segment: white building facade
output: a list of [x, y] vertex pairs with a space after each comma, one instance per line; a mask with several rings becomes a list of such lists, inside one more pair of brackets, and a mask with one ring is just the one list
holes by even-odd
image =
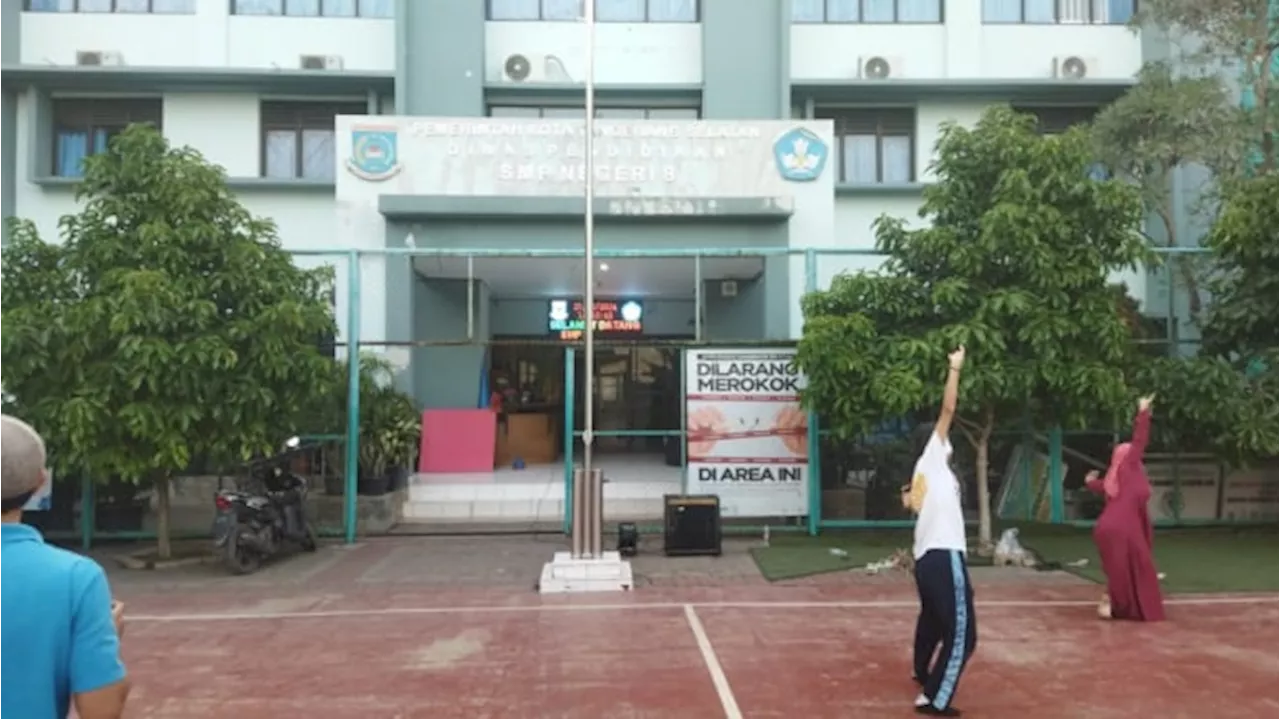
[[[190, 145], [224, 168], [249, 210], [276, 220], [285, 247], [312, 251], [398, 246], [501, 247], [553, 248], [582, 242], [570, 205], [515, 206], [501, 197], [408, 199], [412, 186], [383, 205], [385, 236], [354, 235], [337, 217], [335, 189], [353, 150], [334, 117], [390, 115], [442, 118], [492, 118], [513, 124], [582, 118], [586, 37], [578, 21], [582, 0], [495, 0], [448, 3], [416, 0], [7, 0], [3, 2], [3, 215], [31, 218], [48, 238], [56, 236], [58, 217], [74, 210], [73, 189], [81, 160], [129, 122], [153, 122], [173, 144]], [[1125, 27], [1135, 0], [596, 0], [597, 116], [612, 121], [829, 121], [830, 217], [821, 233], [780, 241], [789, 247], [871, 248], [873, 222], [882, 212], [914, 219], [940, 125], [948, 120], [971, 124], [991, 103], [1008, 102], [1039, 115], [1047, 132], [1086, 119], [1128, 87], [1143, 60], [1143, 40]], [[545, 298], [573, 291], [574, 274], [552, 269], [469, 271], [476, 280], [462, 300], [426, 280], [466, 280], [459, 267], [418, 261], [366, 261], [361, 268], [361, 341], [395, 347], [461, 333], [480, 338], [545, 334]], [[752, 264], [708, 263], [681, 288], [661, 285], [675, 270], [654, 264], [623, 279], [606, 278], [602, 292], [648, 297], [655, 334], [673, 337], [698, 332], [725, 339], [782, 340], [799, 333], [797, 301], [804, 280], [795, 261], [773, 274], [768, 260]], [[604, 247], [653, 247], [658, 235], [681, 247], [772, 245], [767, 224], [788, 221], [738, 208], [718, 226], [679, 221], [659, 227], [617, 220], [602, 230]], [[423, 373], [412, 386], [425, 407], [472, 403], [474, 393]], [[819, 283], [840, 271], [877, 265], [876, 258], [821, 257]], [[338, 265], [337, 310], [345, 331], [347, 286], [341, 258], [309, 255], [298, 261]], [[494, 218], [541, 223], [542, 231], [503, 235], [510, 223], [469, 234], [458, 227], [484, 225]], [[437, 368], [455, 361], [447, 351], [418, 348], [392, 354]], [[746, 307], [753, 281], [763, 285], [756, 310]], [[1134, 295], [1145, 297], [1143, 277], [1125, 277]], [[725, 279], [743, 291], [722, 297]]]

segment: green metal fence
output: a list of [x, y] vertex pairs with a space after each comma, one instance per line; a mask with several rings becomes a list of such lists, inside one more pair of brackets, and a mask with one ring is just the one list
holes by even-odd
[[[343, 445], [343, 499], [341, 527], [332, 531], [350, 544], [357, 536], [357, 479], [359, 471], [360, 349], [390, 344], [362, 338], [362, 316], [366, 301], [362, 274], [368, 261], [377, 272], [386, 261], [426, 258], [465, 260], [468, 266], [481, 258], [583, 259], [582, 250], [556, 249], [540, 250], [424, 248], [409, 247], [374, 249], [296, 249], [290, 251], [304, 263], [334, 265], [345, 279], [343, 336], [347, 338], [348, 374], [347, 424], [338, 434], [320, 439]], [[633, 249], [600, 249], [595, 255], [596, 260], [683, 258], [693, 263], [695, 275], [695, 312], [700, 321], [704, 304], [702, 260], [727, 257], [786, 258], [803, 269], [803, 288], [806, 292], [825, 288], [839, 272], [876, 269], [884, 258], [871, 249], [827, 249], [743, 248]], [[1142, 342], [1151, 346], [1152, 353], [1192, 353], [1197, 342], [1194, 330], [1185, 320], [1185, 292], [1180, 290], [1173, 266], [1195, 260], [1206, 252], [1200, 248], [1156, 248], [1166, 261], [1162, 268], [1145, 274], [1147, 284], [1163, 285], [1164, 291], [1146, 291], [1145, 305], [1161, 305], [1161, 313], [1143, 312], [1147, 326]], [[820, 417], [810, 413], [808, 428], [809, 475], [808, 512], [801, 525], [810, 535], [831, 528], [907, 526], [907, 517], [881, 516], [879, 510], [863, 517], [824, 516], [823, 499], [824, 454], [831, 458], [833, 441], [822, 428]], [[565, 375], [564, 494], [566, 525], [571, 512], [572, 493], [570, 488], [575, 442], [582, 433], [573, 427], [574, 348], [568, 346]], [[1064, 432], [1051, 427], [1041, 435], [1028, 430], [1008, 438], [1010, 447], [1021, 447], [1024, 453], [1040, 447], [1047, 458], [1047, 476], [1058, 477], [1063, 466]], [[1047, 482], [1048, 494], [1041, 500], [1028, 495], [1020, 509], [1007, 518], [1040, 518], [1037, 502], [1048, 507], [1045, 521], [1086, 523], [1090, 520], [1071, 516], [1062, 482]], [[86, 549], [96, 539], [138, 539], [153, 536], [145, 532], [111, 532], [95, 529], [91, 512], [83, 512], [74, 535]], [[685, 432], [683, 421], [678, 429], [595, 431], [595, 437], [671, 438], [682, 442]], [[473, 304], [468, 296], [467, 337], [409, 343], [415, 346], [483, 346], [490, 342], [473, 334]], [[95, 487], [86, 480], [79, 489], [83, 506], [93, 506]], [[1082, 457], [1097, 466], [1100, 461], [1076, 450], [1073, 466], [1081, 466]], [[681, 346], [706, 346], [700, 327], [693, 341]], [[1021, 481], [1029, 483], [1030, 461], [1026, 462]], [[1175, 513], [1171, 522], [1176, 524], [1190, 523]], [[1175, 470], [1174, 492], [1181, 490]], [[385, 297], [369, 301], [385, 303]], [[1110, 432], [1094, 433], [1110, 437]]]

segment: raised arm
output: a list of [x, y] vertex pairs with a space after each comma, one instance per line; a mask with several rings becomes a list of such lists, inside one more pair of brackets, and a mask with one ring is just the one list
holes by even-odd
[[935, 424], [935, 432], [938, 438], [945, 441], [949, 435], [949, 431], [958, 403], [958, 386], [961, 372], [965, 359], [965, 348], [961, 345], [948, 355], [948, 372], [938, 419]]
[[1136, 461], [1141, 461], [1148, 443], [1150, 431], [1151, 411], [1154, 396], [1148, 396], [1140, 399], [1138, 403], [1138, 412], [1134, 422], [1130, 444], [1130, 457]]

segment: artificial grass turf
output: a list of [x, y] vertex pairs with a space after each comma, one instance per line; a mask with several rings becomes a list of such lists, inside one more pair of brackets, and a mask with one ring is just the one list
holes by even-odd
[[[1158, 569], [1167, 575], [1162, 583], [1167, 593], [1275, 592], [1280, 586], [1277, 569], [1280, 559], [1276, 526], [1241, 528], [1197, 528], [1157, 529], [1155, 537], [1155, 552]], [[862, 530], [842, 532], [827, 532], [818, 537], [788, 535], [774, 538], [770, 546], [753, 548], [752, 554], [764, 578], [773, 582], [830, 572], [858, 569], [911, 545], [911, 532], [904, 530]], [[1059, 563], [1065, 570], [1101, 584], [1101, 568], [1089, 528], [1029, 524], [1020, 526], [1020, 541], [1047, 563]], [[1083, 568], [1068, 565], [1082, 559], [1088, 560]], [[834, 548], [848, 556], [830, 552]]]

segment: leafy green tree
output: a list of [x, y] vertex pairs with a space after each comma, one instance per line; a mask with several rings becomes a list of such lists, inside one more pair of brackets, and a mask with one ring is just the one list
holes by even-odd
[[[1255, 150], [1267, 160], [1263, 163], [1274, 171], [1276, 161], [1277, 107], [1277, 74], [1280, 69], [1277, 30], [1277, 0], [1143, 0], [1133, 21], [1134, 26], [1158, 31], [1174, 42], [1170, 60], [1182, 64], [1185, 74], [1212, 74], [1229, 80], [1231, 86], [1240, 88], [1240, 102], [1236, 105], [1242, 112], [1242, 123], [1247, 133], [1243, 141], [1251, 145], [1250, 154]], [[1240, 142], [1241, 138], [1233, 135], [1219, 136], [1219, 142]], [[1239, 167], [1231, 167], [1230, 172], [1237, 172]]]
[[[1133, 184], [1140, 191], [1144, 206], [1153, 223], [1148, 234], [1149, 244], [1173, 247], [1198, 244], [1195, 236], [1185, 236], [1211, 220], [1216, 186], [1209, 171], [1243, 167], [1246, 155], [1243, 115], [1220, 76], [1178, 77], [1170, 65], [1158, 62], [1143, 69], [1134, 88], [1099, 113], [1093, 124], [1097, 159], [1118, 177]], [[1197, 321], [1202, 310], [1200, 273], [1204, 270], [1193, 256], [1169, 258], [1178, 285], [1187, 291], [1191, 318]], [[1186, 204], [1178, 202], [1173, 190], [1175, 184]]]
[[883, 272], [838, 276], [829, 288], [804, 298], [805, 325], [797, 357], [810, 382], [804, 400], [822, 416], [825, 427], [848, 439], [866, 432], [878, 422], [928, 407], [936, 411], [946, 373], [945, 354], [959, 344], [968, 348], [955, 427], [974, 447], [981, 542], [989, 548], [992, 538], [988, 443], [999, 425], [1019, 422], [1026, 414], [1078, 426], [1104, 416], [1108, 421], [1131, 410], [1131, 397], [1123, 370], [1132, 347], [1128, 328], [1108, 284], [1108, 273], [1149, 259], [1144, 239], [1136, 230], [1143, 212], [1138, 191], [1122, 181], [1093, 181], [1087, 172], [1095, 159], [1083, 128], [1048, 137], [1037, 134], [1033, 118], [993, 107], [973, 129], [945, 126], [935, 152], [936, 183], [925, 189], [921, 215], [930, 226], [910, 231], [902, 219], [882, 217], [876, 222], [877, 248], [889, 256]]
[[52, 459], [60, 469], [85, 472], [101, 481], [113, 476], [151, 485], [157, 495], [159, 556], [169, 557], [169, 483], [194, 463], [226, 468], [258, 452], [272, 452], [289, 433], [311, 394], [323, 390], [334, 363], [317, 351], [317, 339], [335, 330], [326, 293], [332, 281], [328, 270], [300, 270], [278, 243], [274, 223], [246, 212], [227, 187], [223, 171], [189, 148], [174, 149], [150, 126], [132, 126], [112, 141], [107, 152], [88, 158], [76, 194], [81, 210], [60, 220], [61, 243], [43, 241], [30, 221], [13, 221], [3, 257], [3, 382], [18, 411], [48, 437]]

